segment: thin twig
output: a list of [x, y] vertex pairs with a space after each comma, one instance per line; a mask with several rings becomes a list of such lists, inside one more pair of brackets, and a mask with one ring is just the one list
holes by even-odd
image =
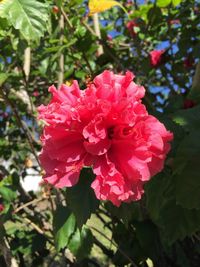
[[91, 75], [94, 76], [94, 72], [93, 71], [90, 63], [89, 60], [88, 60], [86, 55], [84, 51], [82, 51], [83, 57], [86, 63]]
[[70, 29], [73, 30], [73, 26], [70, 21], [67, 14], [65, 12], [61, 6], [61, 12], [65, 19]]
[[44, 235], [44, 231], [42, 229], [29, 219], [25, 217], [24, 219], [23, 217], [23, 220], [30, 224], [37, 232]]
[[16, 108], [12, 102], [4, 91], [2, 87], [0, 87], [0, 91], [2, 95], [2, 96], [7, 104], [9, 105], [13, 113], [14, 114], [17, 121], [19, 127], [21, 128], [25, 135], [29, 144], [31, 150], [39, 166], [41, 166], [36, 152], [35, 153], [34, 144], [33, 146], [34, 140], [33, 141], [32, 137], [24, 126], [24, 125], [20, 117]]
[[92, 27], [89, 27], [91, 26], [87, 24], [85, 20], [80, 21], [82, 22], [82, 23], [91, 34], [97, 37], [98, 37], [96, 33], [95, 32]]
[[[69, 19], [67, 14], [65, 12], [63, 8], [61, 8], [61, 12], [68, 26], [70, 33], [73, 34], [75, 30]], [[83, 58], [84, 59], [89, 70], [91, 75], [93, 76], [93, 71], [90, 63], [88, 59], [87, 58], [86, 54], [83, 50], [82, 52]], [[79, 41], [80, 41], [79, 37], [78, 40]], [[76, 49], [77, 51], [77, 48]]]
[[50, 193], [49, 198], [50, 204], [52, 213], [55, 211], [56, 207], [55, 208], [56, 205], [54, 201], [54, 198], [56, 198], [56, 196], [52, 196]]
[[103, 39], [99, 38], [93, 29], [83, 20], [82, 19], [82, 24], [89, 30], [87, 31], [91, 31], [89, 32], [96, 37], [98, 42], [102, 45], [105, 51], [115, 62], [120, 68], [120, 69], [125, 70], [124, 66], [121, 64], [120, 60], [117, 59], [115, 55], [113, 55], [109, 46], [106, 42], [103, 41]]
[[54, 246], [54, 242], [52, 241], [50, 236], [46, 234], [44, 230], [42, 229], [32, 221], [28, 218], [26, 217], [21, 217], [17, 216], [18, 220], [23, 223], [25, 222], [29, 224], [27, 225], [30, 226], [34, 229], [40, 234], [41, 234], [46, 237], [49, 243]]
[[22, 205], [17, 208], [16, 209], [14, 212], [15, 214], [19, 212], [21, 210], [31, 205], [33, 205], [43, 200], [44, 198], [45, 197], [41, 197], [37, 199], [35, 199], [26, 203]]

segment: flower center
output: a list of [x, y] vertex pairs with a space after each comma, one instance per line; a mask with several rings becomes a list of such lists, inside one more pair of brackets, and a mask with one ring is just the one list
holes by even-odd
[[109, 139], [113, 139], [114, 133], [114, 126], [109, 128], [108, 128], [107, 132], [108, 136]]
[[109, 140], [110, 139], [124, 139], [132, 136], [133, 135], [133, 131], [134, 131], [133, 127], [131, 127], [127, 125], [116, 125], [118, 126], [113, 126], [109, 128], [108, 128], [107, 132]]

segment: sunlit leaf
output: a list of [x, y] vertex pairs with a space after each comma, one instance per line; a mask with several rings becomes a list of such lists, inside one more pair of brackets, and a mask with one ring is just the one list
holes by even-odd
[[0, 73], [0, 86], [5, 82], [8, 77], [9, 76], [5, 73]]
[[55, 243], [56, 247], [58, 251], [63, 248], [67, 245], [72, 234], [74, 233], [75, 229], [75, 218], [74, 216], [67, 207], [62, 206], [58, 206], [57, 209], [54, 214], [53, 220], [53, 224]]
[[157, 3], [156, 1], [157, 6], [162, 7], [167, 7], [171, 2], [171, 0], [157, 0]]
[[172, 0], [172, 4], [175, 6], [179, 5], [182, 1], [183, 0]]
[[1, 188], [0, 186], [0, 196], [5, 200], [9, 202], [13, 201], [16, 197], [17, 195], [13, 188], [10, 186], [11, 187], [6, 186], [2, 186]]
[[90, 253], [94, 240], [91, 230], [85, 226], [80, 230], [77, 228], [75, 232], [72, 236], [69, 242], [68, 247], [75, 257], [80, 260], [81, 259], [82, 259]]
[[200, 122], [199, 118], [200, 114], [200, 105], [198, 105], [194, 107], [193, 108], [181, 110], [174, 113], [172, 117], [173, 121], [178, 124], [184, 127], [185, 129], [190, 130], [195, 130], [200, 129]]
[[45, 3], [41, 3], [40, 1], [32, 0], [26, 1], [28, 0], [3, 0], [0, 4], [0, 17], [5, 18], [12, 24], [14, 28], [20, 30], [21, 33], [25, 39], [30, 40], [38, 40], [43, 34], [47, 27], [48, 13], [48, 5]]
[[[156, 176], [148, 183], [146, 187], [147, 201], [147, 206], [151, 219], [160, 227], [162, 240], [163, 240], [169, 245], [173, 243], [178, 240], [181, 240], [188, 236], [192, 234], [200, 228], [200, 211], [195, 209], [188, 209], [178, 204], [175, 195], [175, 189], [172, 183], [172, 178], [167, 175], [165, 176], [161, 174]], [[185, 198], [189, 198], [190, 195], [185, 196]]]
[[125, 12], [126, 14], [127, 12], [126, 10], [119, 2], [110, 0], [90, 0], [89, 3], [89, 5], [90, 15], [94, 15], [93, 14], [102, 12], [111, 8], [115, 6], [118, 6], [122, 8]]

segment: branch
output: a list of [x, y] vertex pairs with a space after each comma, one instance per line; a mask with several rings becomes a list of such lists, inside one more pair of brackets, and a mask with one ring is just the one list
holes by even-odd
[[[101, 34], [99, 24], [98, 14], [96, 12], [93, 16], [94, 27], [96, 35], [100, 40], [101, 38]], [[98, 56], [102, 55], [104, 53], [103, 48], [103, 46], [101, 45], [99, 45], [98, 50]]]
[[32, 226], [32, 228], [33, 228], [39, 233], [43, 235], [44, 235], [44, 231], [42, 229], [29, 219], [25, 217], [25, 218], [22, 219]]
[[72, 30], [73, 30], [73, 26], [70, 21], [67, 14], [65, 12], [63, 8], [61, 6], [61, 12], [65, 19], [67, 24], [68, 24], [68, 27]]
[[14, 212], [15, 214], [19, 212], [21, 210], [29, 206], [37, 203], [43, 200], [44, 198], [45, 197], [41, 197], [37, 199], [35, 199], [26, 203], [22, 205], [17, 208], [16, 207], [16, 211], [15, 209]]
[[12, 88], [11, 87], [10, 92], [14, 95], [26, 105], [27, 105], [27, 107], [29, 115], [33, 116], [33, 113], [36, 112], [36, 108], [31, 106], [33, 105], [32, 104], [29, 96], [26, 90], [22, 89], [21, 89], [17, 91], [16, 91]]
[[[63, 83], [64, 79], [64, 56], [62, 52], [61, 52], [59, 60], [59, 65], [58, 82], [58, 86], [59, 88], [62, 83]], [[60, 32], [60, 46], [64, 45], [63, 44], [64, 36], [63, 32], [64, 30], [64, 16], [61, 14], [59, 22]]]
[[28, 47], [24, 50], [24, 64], [23, 69], [26, 77], [26, 81], [30, 80], [29, 79], [30, 70], [31, 62], [31, 49], [32, 48]]
[[3, 238], [0, 241], [0, 249], [2, 253], [7, 266], [8, 267], [18, 267], [18, 264], [15, 258], [13, 257], [11, 252], [10, 249], [8, 242]]

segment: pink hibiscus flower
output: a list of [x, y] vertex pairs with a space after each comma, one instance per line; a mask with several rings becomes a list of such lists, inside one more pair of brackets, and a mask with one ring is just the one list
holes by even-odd
[[131, 36], [134, 37], [137, 35], [136, 29], [134, 28], [139, 27], [138, 22], [137, 24], [136, 19], [133, 20], [129, 21], [128, 21], [126, 25], [127, 28]]
[[165, 52], [164, 48], [163, 50], [154, 50], [150, 52], [150, 62], [151, 66], [156, 67], [157, 67], [162, 63], [163, 57], [162, 57]]
[[53, 96], [50, 103], [46, 106], [43, 105], [39, 107], [39, 118], [46, 121], [47, 125], [44, 128], [43, 134], [41, 138], [43, 147], [40, 157], [40, 161], [46, 172], [44, 180], [58, 188], [74, 186], [78, 181], [81, 169], [85, 166], [91, 166], [96, 177], [91, 186], [94, 190], [97, 198], [103, 200], [110, 200], [114, 205], [118, 206], [123, 202], [127, 202], [139, 200], [143, 192], [143, 184], [147, 181], [154, 175], [162, 170], [166, 156], [170, 148], [169, 142], [173, 137], [172, 133], [166, 130], [163, 124], [159, 122], [156, 118], [148, 114], [145, 107], [141, 102], [141, 98], [145, 95], [145, 90], [142, 86], [138, 85], [133, 82], [134, 75], [129, 71], [124, 75], [116, 75], [110, 71], [105, 71], [96, 77], [93, 82], [83, 91], [80, 90], [76, 81], [69, 87], [63, 84], [57, 91], [53, 85], [49, 89]]

